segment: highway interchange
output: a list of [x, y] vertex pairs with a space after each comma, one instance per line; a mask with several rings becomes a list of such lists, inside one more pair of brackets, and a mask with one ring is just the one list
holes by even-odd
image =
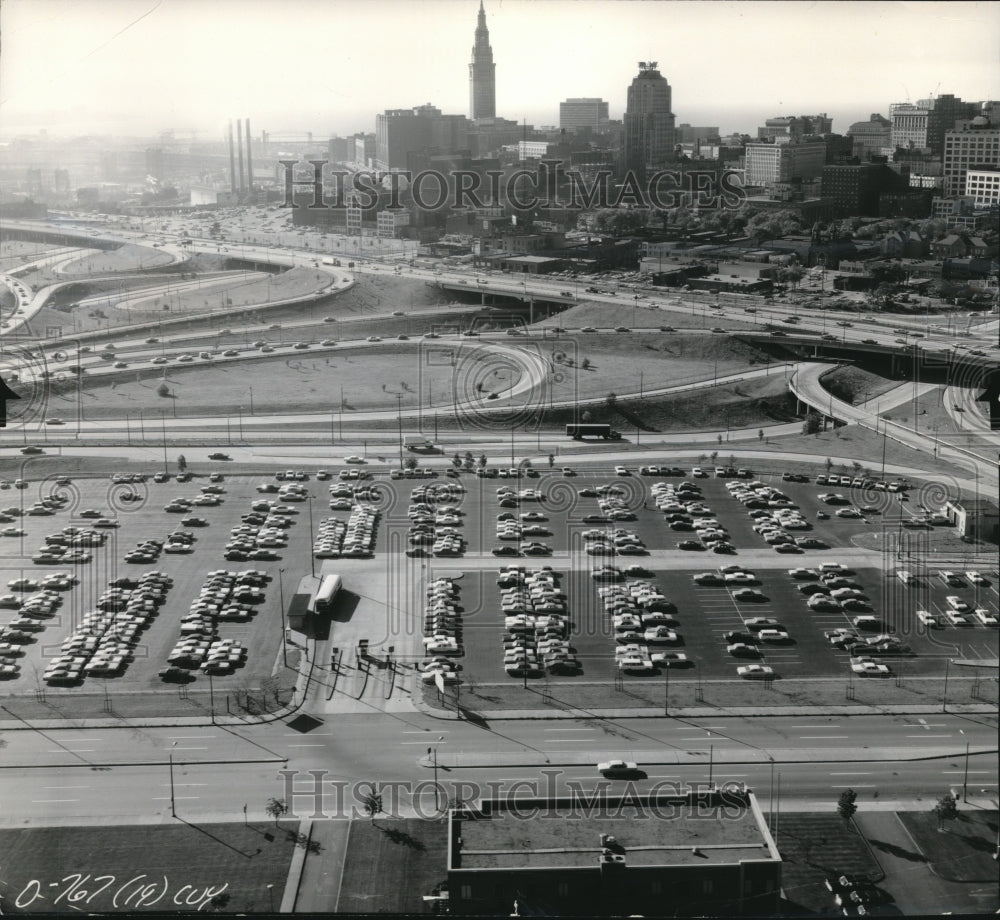
[[[393, 811], [405, 815], [433, 813], [432, 778], [441, 782], [446, 796], [470, 797], [474, 790], [501, 788], [525, 796], [536, 788], [594, 787], [596, 762], [613, 755], [643, 763], [646, 774], [638, 786], [740, 781], [752, 786], [768, 809], [777, 777], [783, 810], [828, 810], [841, 789], [854, 788], [865, 807], [925, 807], [950, 788], [995, 808], [998, 781], [995, 707], [984, 705], [946, 711], [776, 711], [764, 717], [691, 711], [667, 717], [624, 718], [614, 713], [563, 713], [561, 717], [458, 719], [432, 714], [402, 690], [385, 700], [328, 693], [330, 669], [316, 648], [316, 660], [297, 711], [317, 718], [312, 731], [294, 731], [290, 716], [274, 721], [144, 719], [129, 723], [24, 722], [3, 713], [0, 825], [168, 822], [171, 806], [213, 820], [235, 820], [243, 813], [262, 819], [268, 798], [287, 798], [298, 815], [339, 817], [341, 796], [374, 779], [399, 792]], [[796, 329], [835, 333], [843, 343], [871, 340], [896, 349], [901, 327], [922, 334], [920, 341], [906, 335], [904, 348], [945, 356], [982, 348], [996, 362], [997, 319], [955, 333], [935, 329], [940, 317], [899, 319], [836, 310], [804, 311], [794, 303], [773, 303], [753, 315], [733, 305], [707, 310], [704, 304], [628, 289], [615, 296], [587, 293], [587, 300], [635, 307], [634, 331], [659, 331], [658, 308], [691, 317], [690, 331], [731, 323], [743, 329], [800, 316]], [[231, 419], [208, 414], [202, 418], [146, 418], [147, 438], [130, 447], [135, 425], [123, 419], [66, 418], [64, 426], [11, 427], [0, 455], [10, 461], [28, 441], [68, 457], [125, 456], [141, 465], [160, 462], [159, 431], [190, 440], [189, 458], [199, 460], [220, 443], [220, 430]], [[156, 369], [197, 348], [190, 333], [119, 328], [87, 336], [70, 349], [65, 341], [44, 341], [44, 368], [78, 364], [94, 380]], [[330, 413], [306, 408], [298, 415], [242, 414], [238, 442], [225, 448], [235, 460], [284, 467], [296, 461], [320, 464], [330, 451], [316, 444], [330, 434]], [[911, 383], [857, 406], [833, 399], [818, 381], [826, 363], [800, 362], [753, 373], [784, 373], [799, 399], [839, 419], [881, 431], [904, 445], [926, 450], [926, 436], [879, 415], [913, 398]], [[971, 390], [949, 388], [943, 399], [957, 425], [975, 434], [967, 446], [942, 441], [936, 452], [956, 463], [956, 482], [967, 489], [995, 479], [1000, 433], [987, 431]], [[690, 456], [715, 439], [662, 434], [628, 450], [575, 447], [572, 463], [583, 466]], [[567, 287], [564, 279], [511, 282], [488, 274], [403, 267], [407, 277], [422, 282], [485, 280], [488, 291], [542, 298]], [[350, 336], [351, 320], [340, 318], [326, 347], [315, 341], [316, 321], [283, 322], [280, 333], [285, 349], [301, 338], [312, 353], [377, 346]], [[266, 323], [246, 325], [217, 318], [227, 342], [205, 335], [213, 350], [236, 349], [237, 355], [213, 354], [212, 363], [266, 360], [247, 340], [266, 337]], [[516, 388], [499, 394], [502, 403], [539, 386], [545, 370], [519, 342], [499, 331], [479, 337], [524, 369]], [[542, 459], [557, 441], [552, 437], [521, 434], [500, 441], [487, 432], [460, 441]], [[286, 264], [315, 266], [316, 253], [228, 242], [244, 259], [279, 258]], [[339, 283], [373, 274], [399, 274], [395, 263], [358, 259], [354, 270], [328, 269]], [[529, 338], [617, 334], [612, 328], [551, 332], [552, 319], [532, 330]], [[164, 235], [164, 250], [180, 259], [190, 249], [217, 253], [219, 243], [195, 239], [186, 247]], [[355, 422], [397, 422], [396, 408], [353, 414]], [[106, 341], [129, 367], [116, 369], [94, 355]], [[429, 323], [448, 322], [449, 309], [407, 311]], [[730, 432], [731, 441], [758, 442], [757, 428]], [[770, 425], [767, 436], [794, 434], [801, 425]], [[4, 369], [32, 372], [7, 350]], [[771, 456], [747, 443], [739, 458]], [[319, 776], [324, 798], [318, 810], [312, 791]], [[263, 433], [274, 446], [262, 452], [253, 441]], [[786, 459], [806, 463], [817, 458], [790, 451]], [[669, 567], [672, 553], [657, 553], [656, 565]], [[393, 467], [391, 443], [387, 455], [376, 471]], [[345, 432], [360, 445], [366, 429]], [[441, 334], [452, 341], [465, 340], [457, 330]], [[906, 468], [889, 464], [895, 476]]]

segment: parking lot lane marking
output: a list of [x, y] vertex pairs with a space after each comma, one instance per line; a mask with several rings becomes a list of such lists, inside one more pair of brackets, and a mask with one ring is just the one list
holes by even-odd
[[583, 739], [564, 739], [542, 738], [543, 743], [576, 743]]
[[286, 746], [289, 747], [295, 748], [310, 747], [323, 747], [326, 746], [322, 743], [303, 743], [293, 744], [291, 743]]
[[788, 727], [796, 729], [821, 730], [825, 730], [840, 729], [839, 723], [838, 725], [793, 725]]
[[720, 773], [716, 772], [714, 775], [717, 777], [745, 777], [749, 775], [745, 773]]
[[[941, 772], [945, 775], [950, 774], [956, 774], [979, 775], [988, 774], [992, 772], [987, 770], [981, 771], [948, 770]], [[47, 786], [42, 788], [48, 788]]]
[[442, 734], [450, 733], [450, 730], [436, 729], [427, 729], [425, 730], [405, 730], [400, 733], [405, 734], [431, 734], [435, 733]]
[[[207, 783], [183, 783], [177, 782], [173, 784], [176, 787], [188, 787], [207, 786]], [[164, 787], [170, 787], [170, 783], [162, 783], [161, 786]]]
[[56, 785], [54, 786], [43, 786], [39, 788], [46, 789], [88, 789], [92, 787], [85, 785]]
[[74, 803], [80, 801], [77, 799], [49, 799], [47, 800], [31, 800], [33, 804], [65, 803]]
[[[400, 744], [403, 745], [423, 745], [427, 743], [424, 741], [401, 741]], [[447, 740], [437, 742], [433, 743], [447, 743]]]
[[203, 750], [207, 750], [207, 747], [195, 746], [191, 746], [187, 747], [176, 747], [172, 750], [179, 751], [186, 751]]
[[62, 748], [58, 749], [49, 749], [48, 752], [53, 753], [79, 753], [94, 752], [95, 749], [75, 749]]
[[[828, 735], [824, 736], [799, 736], [799, 740], [811, 740], [842, 739], [847, 739], [851, 736], [845, 735]], [[914, 737], [922, 737], [920, 736], [911, 736]]]
[[201, 735], [197, 736], [166, 736], [168, 740], [213, 740], [217, 736], [204, 736]]
[[828, 774], [831, 776], [855, 776], [872, 775], [872, 771], [856, 772], [848, 771], [843, 772], [832, 772]]
[[152, 797], [152, 801], [170, 801], [172, 797], [176, 801], [187, 800], [197, 800], [201, 797], [197, 796], [173, 796], [175, 797], [166, 796], [161, 797]]
[[[334, 733], [321, 733], [309, 732], [308, 735], [310, 737], [333, 737]], [[302, 732], [293, 732], [291, 733], [284, 733], [282, 737], [302, 737]]]
[[952, 737], [951, 733], [947, 734], [926, 734], [908, 735], [904, 737], [911, 738], [948, 738]]
[[832, 785], [831, 788], [841, 788], [845, 789], [852, 788], [852, 789], [859, 788], [875, 788], [876, 784], [853, 784], [849, 786], [845, 785]]
[[552, 728], [548, 731], [555, 732], [592, 732], [597, 730], [590, 727], [578, 727], [576, 728]]

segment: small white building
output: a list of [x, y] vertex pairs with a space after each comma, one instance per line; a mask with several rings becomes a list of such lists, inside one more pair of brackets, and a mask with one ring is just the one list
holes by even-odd
[[985, 499], [959, 499], [946, 501], [943, 511], [960, 536], [985, 542], [997, 542], [1000, 523], [1000, 509], [995, 503]]

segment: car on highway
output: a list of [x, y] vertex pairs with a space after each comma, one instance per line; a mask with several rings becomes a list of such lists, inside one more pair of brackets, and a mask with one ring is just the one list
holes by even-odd
[[620, 760], [611, 760], [597, 764], [597, 771], [603, 776], [608, 778], [621, 777], [628, 777], [637, 773], [638, 767], [635, 762]]
[[214, 452], [208, 455], [208, 459], [212, 460], [221, 461], [231, 461], [231, 456], [225, 453], [221, 452]]
[[52, 417], [45, 419], [45, 424], [50, 425], [63, 425], [66, 423], [61, 418], [55, 417]]
[[775, 673], [772, 667], [756, 664], [742, 666], [737, 668], [737, 673], [740, 678], [745, 679], [769, 679], [775, 677]]
[[44, 449], [39, 446], [35, 445], [28, 445], [30, 446], [23, 447], [20, 452], [25, 455], [40, 454], [44, 453]]

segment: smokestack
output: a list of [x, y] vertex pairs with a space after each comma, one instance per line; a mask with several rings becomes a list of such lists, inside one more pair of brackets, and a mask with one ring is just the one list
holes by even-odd
[[246, 146], [248, 191], [252, 193], [253, 189], [253, 175], [252, 162], [251, 139], [250, 119], [246, 117], [245, 122]]
[[237, 147], [239, 170], [239, 191], [241, 198], [245, 191], [244, 161], [243, 154], [242, 125], [242, 120], [237, 119], [236, 125], [237, 129]]
[[235, 195], [237, 191], [235, 167], [235, 157], [232, 120], [228, 127], [228, 136], [231, 184], [231, 192]]

